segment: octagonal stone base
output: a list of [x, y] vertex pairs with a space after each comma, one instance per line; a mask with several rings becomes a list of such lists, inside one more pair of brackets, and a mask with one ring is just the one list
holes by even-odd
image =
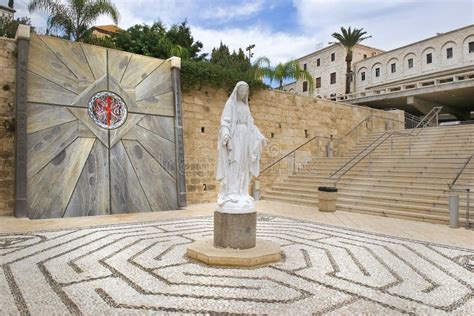
[[224, 266], [230, 266], [249, 267], [281, 261], [281, 255], [280, 246], [274, 242], [257, 239], [255, 247], [247, 249], [217, 248], [213, 246], [213, 240], [208, 240], [196, 241], [187, 248], [187, 256], [207, 264], [209, 265]]

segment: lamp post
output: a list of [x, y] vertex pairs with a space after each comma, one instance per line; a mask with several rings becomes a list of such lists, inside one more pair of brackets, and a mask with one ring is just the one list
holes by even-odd
[[250, 51], [254, 48], [255, 48], [255, 44], [253, 44], [249, 45], [246, 49], [247, 52], [248, 50], [249, 59], [249, 63], [254, 54]]

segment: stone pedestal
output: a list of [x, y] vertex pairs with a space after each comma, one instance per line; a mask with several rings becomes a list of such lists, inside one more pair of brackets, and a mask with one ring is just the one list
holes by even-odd
[[257, 266], [277, 262], [281, 260], [281, 252], [279, 244], [271, 241], [256, 239], [256, 225], [257, 215], [255, 211], [244, 213], [227, 213], [217, 210], [214, 214], [214, 239], [202, 240], [196, 241], [189, 246], [186, 253], [188, 257], [210, 265], [248, 267]]
[[245, 249], [254, 248], [256, 245], [256, 212], [245, 213], [239, 214], [225, 213], [218, 211], [214, 211], [214, 247], [219, 248]]

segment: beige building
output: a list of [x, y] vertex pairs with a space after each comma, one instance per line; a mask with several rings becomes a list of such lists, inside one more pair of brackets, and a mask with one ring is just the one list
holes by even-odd
[[354, 77], [352, 89], [353, 93], [337, 98], [357, 104], [363, 104], [381, 108], [400, 108], [415, 113], [425, 113], [435, 105], [442, 105], [445, 113], [449, 113], [460, 119], [470, 119], [470, 111], [474, 111], [474, 24], [465, 27], [431, 37], [354, 63]]
[[[333, 44], [329, 46], [297, 59], [301, 67], [309, 72], [313, 76], [315, 85], [313, 95], [317, 97], [328, 99], [334, 99], [345, 94], [346, 62], [345, 63], [346, 49], [339, 44]], [[363, 45], [358, 45], [354, 48], [353, 55], [353, 63], [382, 53], [384, 51]], [[291, 91], [304, 95], [309, 95], [309, 87], [308, 82], [300, 79], [295, 82], [285, 85], [284, 90]]]
[[7, 6], [0, 5], [0, 17], [6, 17], [10, 19], [13, 19], [15, 11], [14, 9]]

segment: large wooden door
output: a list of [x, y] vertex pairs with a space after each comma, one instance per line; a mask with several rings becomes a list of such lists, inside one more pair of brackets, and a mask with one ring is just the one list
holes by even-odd
[[30, 218], [41, 218], [94, 215], [168, 210], [177, 208], [175, 119], [174, 100], [171, 65], [169, 61], [43, 36], [33, 35], [30, 42], [28, 61], [27, 116], [27, 213]]

